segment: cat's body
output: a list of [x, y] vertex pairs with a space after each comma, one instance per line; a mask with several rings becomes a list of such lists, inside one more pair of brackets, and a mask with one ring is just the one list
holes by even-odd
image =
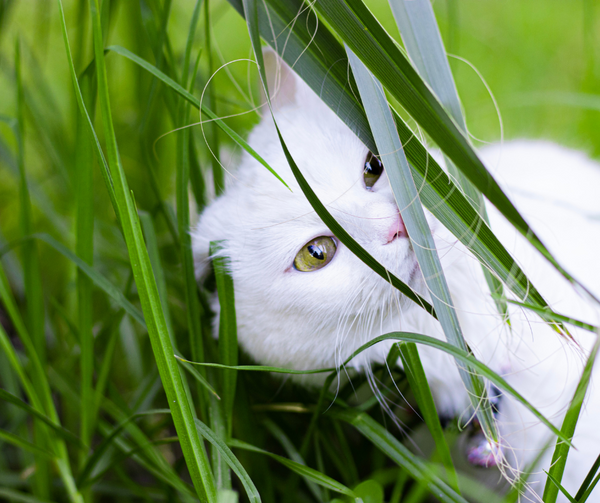
[[[249, 143], [291, 187], [292, 192], [246, 153], [227, 191], [206, 209], [194, 234], [194, 249], [199, 277], [207, 266], [209, 241], [226, 240], [224, 251], [230, 258], [235, 288], [239, 340], [244, 349], [260, 363], [296, 369], [312, 369], [339, 365], [358, 347], [378, 335], [394, 331], [409, 331], [445, 339], [438, 322], [374, 273], [339, 242], [331, 262], [318, 270], [302, 272], [294, 267], [295, 255], [313, 238], [332, 235], [307, 202], [291, 173], [270, 118], [264, 118], [249, 136]], [[277, 121], [294, 159], [323, 203], [356, 240], [390, 271], [424, 295], [428, 296], [384, 172], [370, 190], [362, 179], [367, 147], [285, 66], [274, 102]], [[559, 427], [595, 336], [582, 330], [571, 329], [580, 346], [567, 342], [535, 315], [510, 305], [511, 332], [498, 314], [478, 262], [457, 239], [432, 217], [428, 217], [465, 338], [477, 357], [505, 378]], [[600, 297], [600, 268], [596, 266], [600, 235], [600, 200], [594, 193], [600, 185], [600, 168], [582, 155], [544, 142], [516, 142], [486, 149], [481, 155], [521, 212], [561, 263]], [[584, 299], [491, 207], [490, 218], [493, 229], [555, 311], [598, 325], [600, 310]], [[512, 466], [521, 470], [536, 456], [549, 437], [548, 429], [511, 398], [504, 398], [497, 416], [506, 454]], [[595, 426], [600, 416], [600, 394], [593, 379], [574, 442], [579, 451], [571, 451], [563, 484], [574, 495], [600, 450], [600, 429]], [[452, 358], [437, 350], [421, 347], [420, 354], [440, 413], [459, 416], [470, 404]], [[391, 344], [382, 343], [357, 357], [351, 365], [361, 370], [373, 361], [384, 361]], [[545, 474], [533, 478], [533, 489], [541, 494]], [[267, 54], [272, 70], [278, 61]], [[550, 459], [544, 459], [539, 466], [548, 469]]]

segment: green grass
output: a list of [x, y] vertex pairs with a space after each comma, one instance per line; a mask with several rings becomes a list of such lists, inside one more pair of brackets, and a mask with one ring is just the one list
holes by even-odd
[[[374, 368], [390, 400], [400, 401], [391, 380], [421, 408], [440, 452], [427, 459], [411, 450], [402, 433], [383, 414], [364, 377], [342, 385], [336, 400], [326, 388], [311, 391], [265, 373], [222, 368], [254, 363], [238, 352], [231, 279], [220, 262], [215, 264], [215, 281], [222, 307], [220, 341], [211, 337], [210, 289], [197, 291], [188, 229], [211, 196], [223, 189], [223, 172], [210, 153], [199, 126], [174, 131], [196, 121], [250, 111], [249, 97], [258, 98], [258, 76], [252, 68], [252, 89], [248, 88], [248, 62], [234, 62], [214, 75], [200, 105], [199, 98], [214, 71], [225, 62], [248, 58], [252, 50], [249, 28], [258, 48], [262, 2], [247, 0], [243, 4], [258, 17], [241, 18], [242, 2], [221, 0], [63, 0], [65, 26], [58, 0], [0, 0], [0, 403], [0, 497], [9, 501], [258, 501], [284, 503], [327, 501], [372, 503], [406, 501], [490, 502], [489, 491], [452, 464], [447, 453], [457, 432], [441, 430], [414, 344], [435, 343], [413, 334], [393, 334], [412, 374]], [[592, 0], [456, 1], [433, 2], [446, 50], [471, 62], [485, 78], [500, 108], [506, 137], [549, 138], [600, 156], [600, 51], [600, 10]], [[485, 174], [464, 138], [383, 31], [379, 31], [359, 0], [316, 2], [323, 24], [317, 41], [325, 51], [307, 50], [306, 71], [316, 76], [328, 69], [328, 58], [345, 57], [342, 42], [349, 44], [387, 88], [396, 117], [408, 118], [407, 111], [442, 146], [464, 176], [491, 196], [521, 230], [524, 224], [495, 188], [489, 192]], [[449, 58], [471, 135], [490, 142], [499, 138], [499, 119], [485, 85], [465, 62]], [[467, 200], [442, 181], [427, 186], [422, 195], [425, 206], [444, 200], [438, 215], [459, 235], [478, 217]], [[211, 150], [248, 148], [243, 138], [259, 118], [252, 112], [203, 125]], [[340, 104], [341, 118], [361, 127], [374, 152], [380, 133], [370, 128], [364, 111], [351, 108], [356, 99], [342, 88], [346, 68], [333, 68], [329, 90]], [[473, 241], [479, 256], [502, 278], [508, 278], [513, 264], [492, 234], [483, 232]], [[377, 272], [379, 265], [344, 233], [294, 169], [304, 192], [326, 223]], [[423, 148], [414, 140], [405, 151], [417, 183], [436, 175], [436, 165], [423, 172]], [[390, 35], [401, 41], [389, 5], [381, 0], [368, 0], [368, 6]], [[434, 342], [503, 388], [503, 383], [458, 348]], [[296, 0], [268, 0], [276, 22], [285, 25]], [[573, 400], [559, 435], [571, 437], [581, 406], [581, 392]], [[549, 503], [560, 493], [561, 464], [554, 464], [544, 498]], [[544, 300], [533, 290], [527, 302], [550, 320], [564, 321], [544, 309]], [[407, 406], [399, 414], [408, 431], [424, 427]], [[309, 32], [301, 21], [289, 43], [301, 49]], [[574, 498], [581, 502], [597, 478], [594, 468]], [[411, 132], [403, 122], [395, 121], [400, 139]], [[557, 443], [555, 455], [568, 453], [568, 442]], [[357, 14], [369, 30], [353, 30]], [[174, 356], [212, 365], [191, 366]], [[518, 278], [512, 288], [526, 288], [526, 278]], [[419, 94], [416, 103], [406, 101], [407, 91]]]

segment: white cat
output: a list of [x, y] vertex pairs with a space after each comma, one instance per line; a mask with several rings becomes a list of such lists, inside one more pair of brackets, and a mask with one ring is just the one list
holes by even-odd
[[[335, 367], [369, 339], [393, 331], [412, 331], [446, 340], [438, 322], [374, 273], [337, 240], [313, 210], [299, 188], [284, 156], [271, 118], [266, 114], [247, 141], [291, 187], [292, 192], [245, 152], [224, 193], [205, 209], [192, 236], [198, 278], [202, 277], [209, 263], [209, 241], [227, 240], [223, 253], [230, 257], [235, 290], [239, 342], [259, 363], [296, 369]], [[425, 285], [382, 165], [336, 115], [271, 51], [264, 52], [276, 117], [290, 152], [314, 191], [333, 215], [370, 254], [407, 284], [427, 297]], [[532, 313], [510, 305], [511, 333], [491, 298], [479, 263], [454, 236], [429, 214], [430, 223], [465, 338], [477, 357], [500, 374], [559, 428], [596, 335], [570, 327], [580, 346], [568, 342]], [[594, 293], [600, 296], [600, 196], [600, 167], [581, 154], [548, 143], [520, 141], [486, 148], [481, 153], [493, 174], [558, 260]], [[488, 208], [493, 230], [556, 311], [598, 325], [600, 318], [598, 306], [579, 295], [492, 207]], [[517, 472], [534, 459], [550, 437], [548, 429], [509, 396], [501, 400], [498, 421], [509, 463]], [[574, 495], [600, 451], [600, 399], [595, 372], [574, 440], [575, 448], [569, 455], [563, 485]], [[437, 350], [421, 346], [419, 350], [440, 414], [458, 416], [468, 409], [469, 401], [452, 358]], [[361, 354], [350, 365], [360, 370], [385, 359], [392, 343], [382, 343]], [[554, 443], [539, 464], [527, 496], [534, 499], [541, 494]], [[212, 306], [218, 311], [216, 296]]]

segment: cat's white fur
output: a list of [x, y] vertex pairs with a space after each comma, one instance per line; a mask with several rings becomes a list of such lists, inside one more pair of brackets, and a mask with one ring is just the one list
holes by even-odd
[[[266, 115], [249, 136], [249, 144], [273, 167], [291, 188], [292, 192], [245, 152], [224, 193], [205, 209], [192, 235], [198, 278], [207, 269], [209, 241], [226, 240], [224, 253], [230, 257], [235, 290], [239, 342], [257, 362], [299, 370], [338, 366], [358, 347], [374, 337], [392, 331], [411, 331], [445, 339], [438, 322], [402, 296], [339, 243], [332, 262], [315, 272], [299, 272], [292, 265], [297, 252], [312, 238], [332, 235], [305, 199], [289, 168], [270, 117]], [[362, 170], [368, 149], [272, 51], [265, 53], [276, 118], [291, 154], [322, 202], [333, 215], [374, 258], [423, 295], [428, 295], [406, 234], [388, 243], [398, 210], [384, 172], [371, 191], [365, 188]], [[532, 313], [510, 306], [511, 332], [500, 318], [490, 295], [479, 263], [455, 237], [429, 215], [436, 243], [466, 340], [479, 359], [501, 374], [544, 414], [560, 426], [595, 335], [573, 328], [579, 346], [568, 342]], [[515, 204], [562, 264], [596, 294], [600, 295], [600, 196], [600, 167], [581, 154], [546, 142], [516, 141], [483, 149], [481, 155]], [[575, 290], [490, 206], [491, 227], [556, 311], [596, 324], [600, 322], [600, 309]], [[501, 403], [498, 421], [507, 457], [515, 472], [534, 459], [549, 437], [548, 429], [508, 396]], [[595, 373], [574, 441], [562, 484], [574, 495], [600, 450], [600, 397]], [[468, 399], [453, 360], [444, 353], [423, 346], [419, 350], [440, 413], [457, 416], [468, 410]], [[360, 370], [385, 359], [391, 344], [378, 344], [350, 364]], [[535, 499], [541, 492], [553, 445], [539, 464], [527, 496]], [[218, 310], [216, 297], [212, 306]]]

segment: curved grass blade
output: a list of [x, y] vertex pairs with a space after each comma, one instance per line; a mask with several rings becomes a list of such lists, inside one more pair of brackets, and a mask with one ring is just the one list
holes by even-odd
[[266, 168], [289, 189], [285, 182], [238, 134], [220, 119], [209, 109], [205, 106], [200, 104], [200, 101], [192, 95], [185, 89], [155, 67], [143, 59], [124, 48], [119, 46], [109, 46], [105, 50], [114, 52], [123, 56], [142, 67], [164, 83], [197, 108], [211, 120], [237, 144], [245, 150]]
[[549, 475], [544, 488], [543, 499], [544, 503], [555, 503], [558, 495], [559, 486], [562, 481], [569, 451], [571, 445], [562, 440], [565, 438], [572, 439], [583, 404], [586, 392], [590, 382], [592, 371], [600, 345], [600, 337], [597, 337], [596, 341], [588, 358], [572, 400], [563, 421], [561, 428], [561, 434], [556, 444], [548, 474]]
[[[396, 201], [424, 279], [430, 293], [435, 310], [447, 340], [460, 349], [467, 352], [467, 345], [464, 339], [434, 241], [400, 140], [397, 134], [393, 118], [382, 86], [351, 50], [347, 49], [348, 57], [369, 122]], [[488, 438], [498, 441], [498, 434], [496, 430], [491, 407], [486, 398], [484, 383], [476, 373], [457, 362], [462, 380], [485, 433]]]
[[216, 448], [227, 463], [239, 478], [246, 491], [246, 492], [251, 503], [260, 503], [261, 501], [260, 495], [258, 491], [246, 471], [227, 445], [209, 428], [204, 423], [197, 419], [195, 419], [196, 425], [200, 434]]
[[45, 460], [52, 460], [55, 456], [52, 452], [48, 450], [26, 440], [10, 432], [0, 429], [0, 439], [26, 451], [30, 452], [36, 456], [39, 456]]
[[331, 490], [354, 498], [355, 496], [352, 490], [331, 478], [318, 471], [289, 459], [264, 450], [237, 439], [231, 439], [228, 444], [233, 448], [241, 449], [266, 455], [282, 464], [291, 470], [303, 477], [309, 479], [315, 483], [323, 487]]
[[137, 413], [132, 415], [116, 426], [110, 434], [104, 438], [102, 442], [95, 448], [93, 453], [87, 459], [81, 470], [77, 479], [77, 483], [78, 487], [84, 487], [89, 484], [89, 477], [103, 455], [113, 443], [115, 439], [125, 428], [130, 422], [145, 416], [160, 414], [170, 414], [170, 409], [156, 409]]
[[[145, 327], [146, 325], [143, 314], [124, 296], [122, 292], [103, 276], [86, 262], [80, 258], [74, 253], [51, 236], [43, 233], [38, 233], [24, 238], [25, 240], [32, 239], [36, 239], [44, 242], [53, 248], [69, 260], [70, 260], [82, 271], [102, 290], [140, 324]], [[10, 246], [13, 246], [18, 243], [14, 243]], [[0, 251], [1, 255], [5, 251]]]
[[[302, 466], [306, 466], [306, 463], [301, 455], [291, 441], [279, 427], [273, 422], [266, 418], [263, 423], [266, 428], [279, 443], [283, 448], [291, 460]], [[325, 499], [323, 493], [318, 485], [310, 478], [305, 478], [305, 481], [309, 489], [317, 501], [322, 501]]]
[[86, 447], [84, 443], [74, 434], [68, 430], [52, 421], [49, 417], [11, 393], [5, 390], [0, 388], [0, 399], [10, 403], [18, 407], [37, 419], [41, 421], [54, 431], [59, 436], [81, 449], [85, 449]]
[[[340, 367], [342, 369], [358, 355], [372, 346], [384, 341], [401, 341], [422, 344], [445, 352], [469, 366], [473, 367], [483, 376], [504, 392], [510, 395], [522, 404], [543, 423], [558, 437], [570, 447], [571, 443], [567, 436], [560, 431], [521, 395], [504, 379], [468, 352], [462, 350], [451, 344], [426, 335], [408, 332], [393, 332], [376, 337], [364, 344], [345, 360]], [[266, 371], [278, 373], [297, 374], [313, 374], [339, 371], [332, 368], [301, 371], [267, 366], [246, 366], [228, 367], [220, 364], [188, 362], [193, 364], [219, 368], [229, 368], [246, 371]]]

